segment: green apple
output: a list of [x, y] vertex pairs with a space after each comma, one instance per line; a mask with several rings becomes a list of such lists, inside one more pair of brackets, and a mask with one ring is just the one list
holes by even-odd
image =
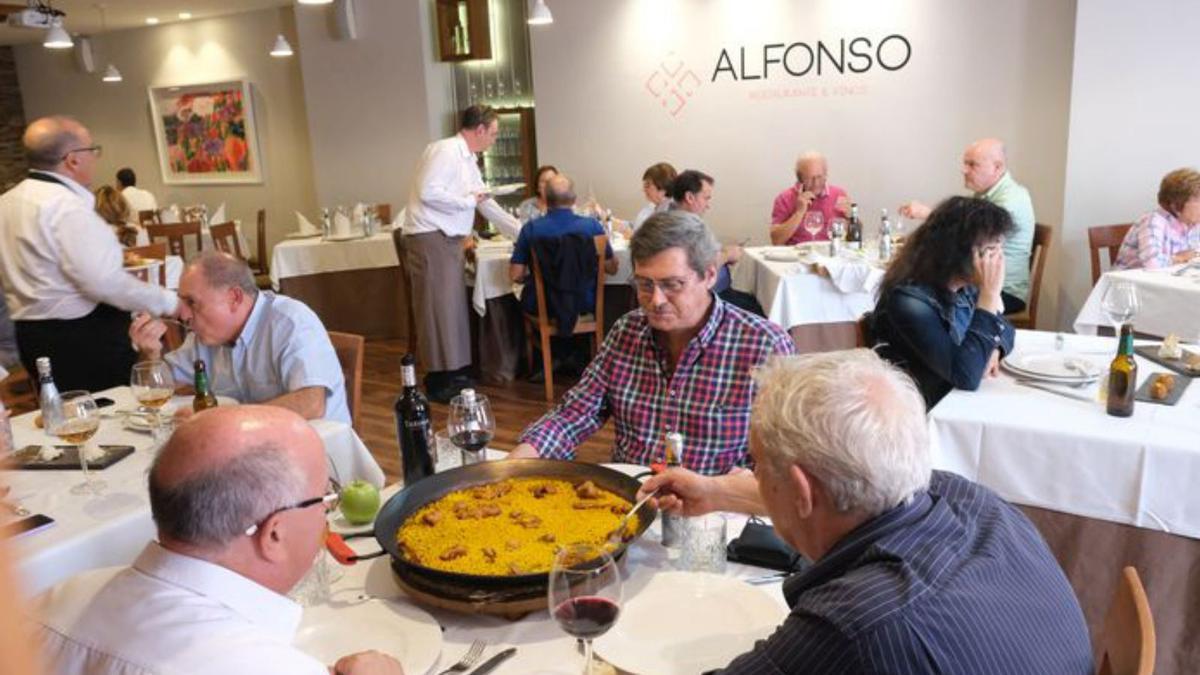
[[340, 509], [346, 520], [352, 524], [367, 524], [373, 520], [381, 505], [381, 499], [379, 491], [372, 483], [362, 480], [354, 480], [343, 487], [340, 494]]

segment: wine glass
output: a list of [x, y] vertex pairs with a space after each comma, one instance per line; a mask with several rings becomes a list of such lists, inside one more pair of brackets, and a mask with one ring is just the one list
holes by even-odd
[[171, 367], [163, 361], [156, 360], [136, 363], [131, 370], [131, 386], [133, 394], [140, 405], [152, 410], [151, 424], [154, 437], [157, 439], [160, 434], [161, 425], [160, 410], [173, 396], [175, 385]]
[[592, 640], [606, 633], [615, 623], [619, 614], [622, 597], [622, 585], [620, 574], [612, 557], [601, 546], [579, 543], [562, 548], [556, 555], [549, 575], [548, 603], [551, 614], [565, 632], [584, 641], [586, 662], [583, 674], [590, 675], [593, 659]]
[[46, 428], [49, 433], [66, 443], [77, 446], [77, 452], [84, 477], [84, 482], [71, 488], [70, 493], [74, 495], [92, 494], [100, 495], [107, 486], [103, 480], [93, 478], [88, 465], [88, 443], [98, 430], [100, 423], [98, 409], [95, 401], [89, 392], [78, 390], [65, 392], [50, 405], [55, 409], [54, 414], [45, 416], [45, 420], [55, 420], [53, 426], [47, 424]]
[[818, 235], [824, 228], [824, 218], [822, 212], [811, 210], [805, 216], [803, 222], [803, 229], [810, 234], [810, 240], [816, 241]]
[[1139, 300], [1136, 286], [1129, 282], [1119, 281], [1109, 285], [1102, 297], [1101, 308], [1113, 326], [1115, 333], [1119, 338], [1121, 326], [1132, 321], [1139, 309]]
[[447, 428], [452, 443], [463, 451], [463, 465], [485, 461], [485, 448], [494, 436], [495, 422], [487, 397], [477, 393], [472, 389], [465, 389], [460, 394], [451, 399], [449, 417]]

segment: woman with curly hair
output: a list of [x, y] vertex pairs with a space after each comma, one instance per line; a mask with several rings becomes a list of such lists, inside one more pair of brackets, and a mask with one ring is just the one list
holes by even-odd
[[1012, 351], [1015, 331], [1004, 318], [1001, 295], [1005, 265], [1002, 247], [1006, 236], [1014, 227], [1008, 211], [979, 198], [951, 197], [935, 208], [922, 226], [912, 233], [884, 276], [876, 308], [870, 320], [872, 336], [882, 356], [910, 373], [930, 408], [952, 389], [976, 390], [984, 375], [995, 376], [1000, 358]]
[[113, 229], [119, 241], [123, 247], [137, 246], [139, 229], [131, 224], [131, 211], [128, 203], [120, 192], [112, 186], [105, 185], [95, 190], [95, 210]]

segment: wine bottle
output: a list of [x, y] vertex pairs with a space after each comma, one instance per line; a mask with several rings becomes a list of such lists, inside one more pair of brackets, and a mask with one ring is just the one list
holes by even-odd
[[846, 242], [848, 248], [854, 250], [861, 250], [863, 243], [863, 230], [861, 221], [858, 214], [858, 207], [857, 203], [851, 203], [851, 211], [850, 220], [847, 227]]
[[43, 422], [43, 428], [48, 430], [56, 427], [58, 423], [62, 421], [60, 417], [62, 407], [59, 403], [61, 396], [53, 379], [49, 357], [37, 357], [36, 362], [36, 368], [38, 372], [39, 404]]
[[1111, 364], [1107, 388], [1107, 413], [1114, 416], [1127, 417], [1133, 415], [1137, 378], [1137, 367], [1134, 357], [1132, 324], [1126, 323], [1121, 326], [1118, 352]]
[[408, 486], [432, 474], [434, 465], [433, 454], [433, 439], [430, 409], [426, 398], [417, 386], [415, 359], [412, 354], [407, 354], [401, 359], [402, 377], [402, 392], [395, 402], [394, 409], [398, 440], [400, 447], [404, 485]]
[[194, 372], [194, 389], [195, 391], [192, 406], [194, 412], [199, 412], [206, 409], [213, 408], [218, 406], [218, 402], [214, 394], [212, 393], [205, 362], [201, 359], [196, 359], [193, 364]]

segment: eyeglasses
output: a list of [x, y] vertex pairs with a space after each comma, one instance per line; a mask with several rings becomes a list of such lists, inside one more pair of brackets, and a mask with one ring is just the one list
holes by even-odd
[[337, 508], [340, 502], [340, 490], [335, 482], [331, 482], [325, 495], [308, 499], [276, 509], [265, 516], [258, 522], [248, 527], [244, 532], [248, 536], [252, 536], [257, 533], [261, 524], [278, 513], [289, 510], [308, 508], [318, 504], [324, 504], [327, 513]]
[[98, 144], [96, 145], [69, 150], [62, 156], [61, 160], [66, 160], [72, 153], [83, 152], [90, 152], [98, 159], [102, 154], [102, 146]]
[[656, 286], [666, 295], [671, 296], [678, 294], [688, 286], [690, 279], [683, 277], [671, 277], [659, 280], [636, 276], [631, 279], [631, 284], [637, 293], [644, 295], [652, 295]]

